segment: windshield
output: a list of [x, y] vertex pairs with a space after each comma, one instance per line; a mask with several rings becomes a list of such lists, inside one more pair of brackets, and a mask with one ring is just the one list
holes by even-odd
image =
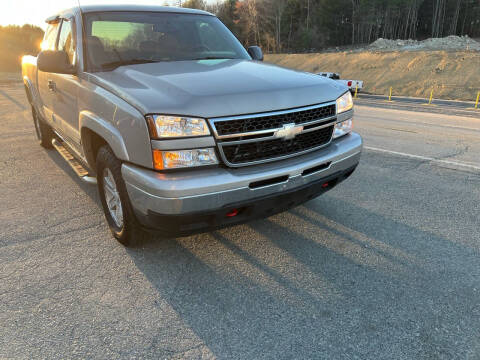
[[177, 61], [211, 59], [250, 59], [249, 55], [232, 33], [214, 16], [205, 15], [153, 12], [108, 12], [86, 14], [86, 27], [87, 67], [92, 71], [100, 71], [111, 70], [123, 65], [165, 61]]

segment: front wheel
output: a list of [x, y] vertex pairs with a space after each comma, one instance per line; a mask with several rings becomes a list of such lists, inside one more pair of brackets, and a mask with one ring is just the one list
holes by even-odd
[[49, 125], [44, 122], [33, 106], [32, 107], [32, 113], [36, 134], [41, 146], [47, 149], [52, 148], [52, 140], [54, 136], [53, 132]]
[[124, 181], [121, 174], [121, 161], [116, 158], [111, 149], [107, 146], [103, 146], [98, 152], [97, 159], [97, 183], [101, 201], [107, 222], [114, 237], [122, 244], [127, 247], [139, 245], [148, 235], [141, 227], [134, 214], [128, 195]]

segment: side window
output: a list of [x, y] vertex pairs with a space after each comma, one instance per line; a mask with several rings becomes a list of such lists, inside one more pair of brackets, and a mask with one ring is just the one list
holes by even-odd
[[42, 41], [41, 49], [44, 50], [55, 50], [55, 47], [58, 33], [59, 23], [51, 23], [53, 24], [49, 24], [46, 30], [43, 42]]
[[62, 50], [66, 52], [68, 56], [71, 65], [73, 65], [75, 61], [75, 45], [73, 40], [72, 27], [72, 22], [69, 20], [63, 20], [59, 38], [58, 46], [58, 50]]

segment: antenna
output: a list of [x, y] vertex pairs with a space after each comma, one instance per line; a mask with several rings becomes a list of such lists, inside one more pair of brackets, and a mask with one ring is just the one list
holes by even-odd
[[82, 10], [80, 0], [77, 0], [78, 5], [80, 13], [82, 13]]

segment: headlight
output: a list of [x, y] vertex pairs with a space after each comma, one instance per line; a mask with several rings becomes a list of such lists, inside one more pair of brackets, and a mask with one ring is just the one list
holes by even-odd
[[205, 119], [184, 117], [170, 116], [155, 115], [153, 116], [147, 116], [147, 120], [150, 128], [151, 137], [157, 139], [163, 138], [186, 137], [207, 136], [211, 134]]
[[208, 148], [206, 149], [178, 150], [167, 151], [153, 150], [153, 154], [154, 168], [158, 170], [163, 170], [184, 168], [214, 165], [219, 163], [213, 148]]
[[333, 139], [335, 139], [345, 135], [351, 132], [353, 128], [353, 120], [351, 117], [350, 119], [340, 122], [335, 125], [333, 136]]
[[336, 104], [337, 102], [337, 114], [350, 110], [353, 108], [353, 99], [351, 94], [349, 90], [348, 92], [343, 95], [337, 99]]

